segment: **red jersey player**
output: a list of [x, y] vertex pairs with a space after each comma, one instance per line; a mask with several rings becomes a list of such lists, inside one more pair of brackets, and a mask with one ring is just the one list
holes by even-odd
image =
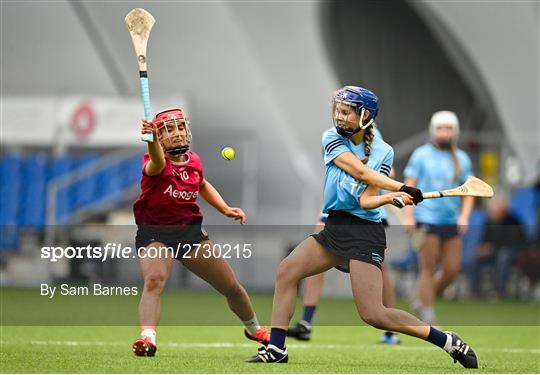
[[[245, 337], [267, 345], [270, 336], [266, 328], [260, 327], [246, 291], [236, 278], [231, 268], [224, 258], [215, 257], [213, 251], [205, 252], [203, 248], [212, 248], [212, 244], [201, 225], [203, 217], [197, 202], [199, 195], [225, 216], [239, 220], [243, 225], [246, 221], [246, 216], [242, 209], [230, 207], [215, 188], [205, 178], [202, 164], [198, 155], [189, 149], [192, 138], [188, 122], [182, 110], [178, 108], [164, 110], [156, 114], [151, 122], [143, 120], [141, 133], [154, 133], [154, 141], [148, 143], [148, 153], [144, 155], [142, 172], [141, 193], [134, 205], [134, 213], [137, 225], [136, 247], [140, 253], [140, 264], [144, 280], [144, 287], [139, 306], [139, 318], [141, 326], [141, 336], [131, 345], [136, 356], [154, 356], [156, 351], [156, 329], [160, 316], [160, 296], [170, 275], [175, 258], [182, 262], [184, 266], [211, 285], [225, 297], [231, 309], [242, 321], [245, 326]], [[155, 253], [159, 248], [159, 256], [150, 256], [151, 252]], [[199, 246], [200, 251], [194, 251]]]

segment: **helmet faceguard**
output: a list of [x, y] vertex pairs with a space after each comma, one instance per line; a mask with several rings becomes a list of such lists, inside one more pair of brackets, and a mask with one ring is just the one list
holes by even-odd
[[[355, 86], [346, 86], [336, 92], [333, 98], [332, 115], [334, 125], [338, 133], [342, 136], [348, 138], [360, 131], [365, 129], [372, 125], [378, 113], [378, 99], [376, 95], [369, 90]], [[355, 129], [350, 129], [341, 127], [337, 125], [336, 106], [338, 102], [355, 108], [355, 112], [360, 118], [358, 125]], [[364, 121], [364, 117], [366, 110], [369, 111], [369, 117]]]
[[152, 121], [156, 126], [158, 139], [165, 152], [171, 155], [178, 155], [186, 153], [190, 146], [192, 139], [192, 135], [190, 130], [189, 123], [182, 110], [178, 108], [172, 108], [161, 111], [155, 115]]

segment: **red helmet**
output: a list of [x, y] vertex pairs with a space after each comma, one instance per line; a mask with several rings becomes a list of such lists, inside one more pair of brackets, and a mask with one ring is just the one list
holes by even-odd
[[178, 108], [170, 108], [163, 110], [155, 114], [151, 122], [155, 124], [159, 127], [159, 125], [166, 121], [177, 119], [186, 120], [186, 117], [182, 109]]
[[[170, 108], [161, 111], [155, 114], [152, 120], [152, 123], [155, 124], [158, 130], [162, 128], [166, 123], [171, 122], [176, 126], [178, 126], [180, 122], [184, 124], [186, 133], [185, 144], [171, 148], [165, 149], [166, 152], [173, 155], [183, 154], [189, 149], [192, 137], [188, 121], [182, 109], [178, 108]], [[158, 137], [160, 142], [165, 138], [170, 138], [169, 132], [165, 126], [164, 134], [158, 133]]]

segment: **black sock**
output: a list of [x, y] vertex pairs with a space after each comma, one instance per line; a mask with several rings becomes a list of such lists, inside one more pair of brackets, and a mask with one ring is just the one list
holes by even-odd
[[287, 332], [286, 330], [278, 328], [271, 328], [271, 332], [270, 345], [273, 345], [282, 350], [286, 349], [285, 348], [285, 340]]
[[313, 317], [317, 306], [309, 306], [305, 305], [304, 308], [303, 313], [303, 318], [301, 319], [310, 324], [312, 323]]
[[425, 340], [444, 349], [447, 339], [447, 334], [433, 327], [430, 327], [430, 331], [428, 336]]

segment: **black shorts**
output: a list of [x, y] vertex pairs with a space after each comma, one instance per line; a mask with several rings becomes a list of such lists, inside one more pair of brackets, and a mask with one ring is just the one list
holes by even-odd
[[202, 222], [189, 225], [177, 226], [165, 226], [143, 225], [138, 225], [136, 237], [136, 248], [137, 250], [154, 242], [161, 242], [167, 247], [172, 248], [175, 258], [179, 260], [190, 251], [203, 241], [209, 239], [208, 234], [202, 226]]
[[[375, 222], [363, 219], [343, 211], [332, 211], [329, 216], [324, 229], [320, 232], [311, 236], [334, 255], [348, 259], [353, 259], [376, 265], [379, 269], [384, 259], [384, 254], [386, 247], [386, 238], [384, 228], [382, 222]], [[340, 270], [345, 271], [342, 267], [335, 267]]]
[[435, 235], [444, 240], [459, 236], [458, 228], [456, 224], [441, 224], [439, 225], [422, 223], [417, 221], [417, 228], [424, 230], [426, 234], [431, 234]]

